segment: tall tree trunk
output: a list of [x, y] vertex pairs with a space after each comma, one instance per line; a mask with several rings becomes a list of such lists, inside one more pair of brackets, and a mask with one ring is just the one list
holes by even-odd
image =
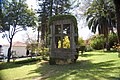
[[39, 44], [40, 34], [40, 27], [38, 27], [38, 31], [37, 29], [38, 32], [37, 37], [37, 41]]
[[41, 40], [43, 40], [44, 42], [45, 38], [45, 27], [46, 27], [43, 21], [41, 29]]
[[52, 15], [53, 10], [52, 12], [53, 6], [53, 0], [50, 0], [50, 18]]
[[117, 23], [117, 30], [118, 40], [119, 45], [120, 43], [120, 1], [118, 0], [114, 0], [114, 2], [116, 10]]
[[8, 49], [8, 53], [7, 58], [8, 56], [7, 62], [10, 62], [11, 53], [12, 43], [12, 38], [10, 38], [10, 45]]
[[46, 29], [47, 25], [47, 15], [46, 6], [44, 2], [43, 6], [43, 10], [41, 23], [41, 39], [44, 43], [45, 41], [45, 37], [46, 31], [47, 27]]
[[109, 41], [108, 37], [109, 31], [108, 27], [106, 23], [104, 23], [101, 27], [101, 34], [103, 34], [105, 39], [106, 39], [106, 41], [104, 45], [104, 48], [106, 48], [108, 52], [109, 51], [110, 51]]
[[104, 26], [102, 25], [103, 26], [99, 26], [98, 29], [99, 34], [104, 34]]
[[106, 47], [107, 51], [110, 51], [109, 40], [108, 38], [109, 30], [106, 24], [105, 26], [104, 29], [105, 27], [104, 31], [104, 35], [106, 39]]
[[41, 41], [43, 42], [42, 46], [45, 47], [46, 43], [46, 32], [47, 26], [47, 22], [43, 22], [41, 30]]

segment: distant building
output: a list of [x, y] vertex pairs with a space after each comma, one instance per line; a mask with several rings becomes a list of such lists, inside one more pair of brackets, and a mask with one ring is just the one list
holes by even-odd
[[[21, 57], [22, 56], [26, 56], [26, 47], [27, 45], [25, 43], [17, 41], [18, 42], [14, 42], [12, 47], [12, 51], [16, 53], [16, 56]], [[9, 45], [3, 45], [3, 47], [2, 47], [4, 55], [7, 56], [7, 52], [8, 52]]]

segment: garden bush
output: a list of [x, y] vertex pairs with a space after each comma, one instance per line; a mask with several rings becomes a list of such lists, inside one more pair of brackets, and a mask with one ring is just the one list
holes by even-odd
[[84, 40], [80, 37], [78, 39], [78, 46], [85, 46], [85, 44]]
[[48, 55], [49, 57], [48, 51], [49, 53], [49, 48], [41, 47], [37, 50], [39, 51], [39, 55], [42, 56], [43, 61], [44, 60], [48, 60]]
[[[65, 36], [63, 40], [63, 48], [70, 48], [70, 41], [68, 36]], [[61, 41], [59, 41], [58, 44], [58, 48], [61, 48]]]
[[109, 34], [109, 42], [110, 48], [111, 48], [117, 44], [118, 43], [117, 38], [117, 34], [113, 33]]
[[96, 35], [92, 37], [90, 42], [90, 46], [94, 49], [99, 50], [104, 48], [105, 40], [104, 36], [102, 35]]

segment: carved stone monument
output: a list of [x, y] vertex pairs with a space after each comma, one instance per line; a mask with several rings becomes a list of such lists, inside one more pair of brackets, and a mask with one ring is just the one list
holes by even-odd
[[[71, 60], [71, 62], [75, 62], [78, 56], [78, 53], [76, 52], [76, 48], [78, 35], [77, 22], [75, 24], [75, 19], [76, 21], [75, 17], [74, 17], [71, 15], [67, 15], [65, 16], [69, 16], [70, 17], [66, 17], [64, 20], [65, 15], [61, 15], [60, 17], [59, 15], [60, 19], [59, 21], [59, 18], [57, 18], [59, 16], [56, 17], [57, 19], [52, 21], [51, 25], [50, 26], [50, 36], [49, 34], [50, 40], [50, 58], [49, 63], [52, 64], [56, 64], [56, 61], [59, 60]], [[64, 18], [62, 20], [61, 16], [62, 17]]]

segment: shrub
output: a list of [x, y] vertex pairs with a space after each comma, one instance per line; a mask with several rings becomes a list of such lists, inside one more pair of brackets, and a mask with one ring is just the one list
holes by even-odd
[[78, 39], [78, 45], [81, 46], [85, 46], [85, 44], [84, 40], [80, 37]]
[[104, 48], [105, 40], [103, 35], [97, 35], [93, 36], [92, 40], [91, 38], [90, 46], [94, 49], [99, 50]]
[[109, 42], [110, 48], [111, 48], [117, 44], [118, 43], [117, 38], [117, 34], [113, 33], [109, 34]]
[[[63, 48], [70, 48], [70, 41], [68, 37], [69, 36], [65, 36], [63, 40]], [[58, 48], [61, 48], [61, 41], [59, 41], [58, 44]]]
[[47, 59], [49, 54], [48, 55], [49, 49], [50, 48], [40, 47], [39, 50], [40, 57], [41, 55], [43, 60], [49, 60]]

